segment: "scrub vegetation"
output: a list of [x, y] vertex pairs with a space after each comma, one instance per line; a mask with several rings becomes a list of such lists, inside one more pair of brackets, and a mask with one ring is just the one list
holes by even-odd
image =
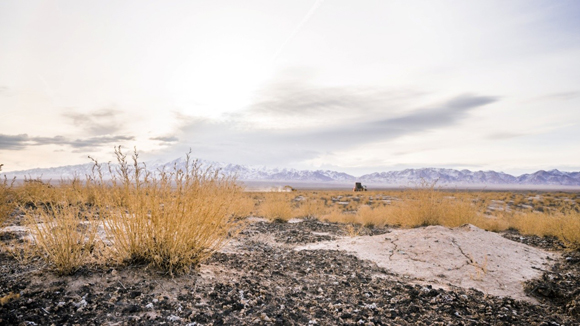
[[[20, 185], [14, 186], [5, 181], [0, 189], [2, 198], [1, 211], [5, 215], [17, 206], [26, 223], [31, 228], [32, 238], [29, 248], [32, 254], [43, 258], [58, 274], [70, 274], [87, 264], [146, 264], [160, 269], [170, 274], [185, 272], [208, 257], [238, 231], [244, 222], [239, 218], [240, 214], [246, 214], [248, 207], [241, 205], [245, 194], [234, 178], [222, 175], [219, 170], [201, 166], [187, 156], [185, 168], [174, 167], [166, 171], [149, 172], [138, 160], [138, 152], [134, 152], [129, 159], [118, 146], [115, 150], [117, 165], [108, 165], [107, 171], [103, 171], [104, 166], [95, 161], [92, 175], [86, 176], [84, 182], [79, 178], [64, 180], [55, 185], [36, 179], [28, 179]], [[111, 179], [104, 179], [104, 174], [111, 175]], [[237, 211], [238, 204], [242, 211]]]
[[407, 228], [434, 225], [454, 227], [469, 223], [486, 230], [497, 232], [512, 229], [526, 235], [548, 236], [558, 238], [571, 249], [580, 249], [580, 195], [576, 193], [554, 192], [524, 192], [460, 191], [438, 187], [435, 183], [423, 183], [411, 188], [397, 190], [360, 192], [332, 191], [246, 192], [236, 179], [221, 174], [219, 170], [201, 166], [187, 155], [185, 168], [173, 167], [166, 170], [151, 172], [140, 162], [136, 150], [128, 157], [119, 147], [115, 149], [117, 164], [104, 166], [95, 161], [92, 174], [58, 182], [50, 182], [28, 178], [19, 183], [4, 178], [0, 183], [0, 223], [18, 218], [30, 228], [32, 235], [27, 242], [27, 256], [40, 257], [59, 274], [71, 274], [87, 265], [107, 265], [142, 264], [157, 268], [171, 275], [186, 272], [208, 258], [245, 226], [247, 216], [262, 217], [274, 222], [286, 222], [293, 218], [304, 218], [342, 224], [346, 234], [357, 236], [366, 228], [389, 226]]
[[[0, 180], [0, 227], [4, 222], [10, 215], [14, 211], [15, 201], [13, 190], [13, 186], [14, 180], [8, 180], [5, 175], [4, 178]], [[0, 164], [0, 171], [2, 171], [3, 164]]]
[[[572, 249], [580, 249], [580, 194], [561, 192], [505, 192], [483, 191], [461, 191], [439, 187], [434, 183], [421, 183], [415, 187], [398, 190], [358, 192], [336, 191], [316, 191], [284, 193], [265, 193], [256, 195], [260, 207], [268, 207], [273, 203], [284, 203], [292, 206], [292, 214], [286, 213], [287, 218], [298, 217], [308, 217], [330, 222], [344, 223], [372, 228], [386, 226], [410, 228], [433, 225], [455, 227], [465, 224], [471, 224], [483, 229], [496, 232], [512, 229], [526, 235], [549, 236], [558, 238]], [[275, 219], [275, 215], [270, 215], [268, 210], [260, 210], [261, 216], [270, 219]]]

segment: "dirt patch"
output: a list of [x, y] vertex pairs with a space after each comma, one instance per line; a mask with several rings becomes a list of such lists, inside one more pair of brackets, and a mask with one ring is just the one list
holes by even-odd
[[491, 295], [506, 296], [522, 300], [532, 300], [524, 292], [523, 282], [540, 277], [543, 270], [547, 269], [559, 256], [554, 253], [545, 251], [509, 240], [496, 233], [488, 232], [471, 225], [452, 229], [440, 226], [431, 226], [424, 228], [394, 230], [386, 235], [345, 238], [298, 247], [297, 250], [341, 250], [353, 253], [360, 259], [367, 259], [394, 273], [407, 276], [411, 279], [436, 286], [447, 288], [453, 286], [476, 289]]
[[[312, 221], [280, 224], [259, 222], [250, 225], [235, 240], [188, 275], [172, 278], [144, 266], [93, 267], [83, 269], [73, 276], [58, 277], [47, 271], [42, 261], [35, 260], [23, 263], [4, 253], [0, 253], [0, 299], [7, 298], [0, 305], [0, 325], [75, 325], [161, 325], [437, 325], [577, 325], [580, 321], [559, 307], [556, 302], [544, 305], [516, 299], [485, 294], [479, 290], [456, 287], [441, 289], [426, 283], [418, 284], [368, 259], [363, 259], [341, 250], [293, 250], [297, 246], [338, 241], [346, 236], [341, 225]], [[392, 230], [377, 237], [388, 238], [404, 230]], [[11, 235], [1, 239], [5, 243], [18, 241]], [[455, 243], [466, 247], [464, 240], [457, 237]], [[407, 257], [400, 252], [400, 261]]]

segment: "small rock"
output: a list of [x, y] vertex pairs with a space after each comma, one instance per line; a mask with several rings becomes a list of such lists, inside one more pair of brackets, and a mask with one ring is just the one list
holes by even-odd
[[171, 315], [167, 317], [167, 320], [173, 322], [177, 322], [183, 320], [179, 317], [174, 315]]

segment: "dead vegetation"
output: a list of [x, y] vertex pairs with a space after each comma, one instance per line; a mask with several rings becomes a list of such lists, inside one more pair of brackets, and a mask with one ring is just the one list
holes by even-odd
[[[549, 236], [556, 237], [572, 249], [580, 249], [580, 215], [579, 194], [558, 192], [552, 193], [520, 192], [463, 191], [438, 187], [435, 183], [422, 183], [415, 187], [400, 190], [359, 192], [354, 194], [346, 191], [301, 191], [293, 193], [270, 192], [266, 193], [256, 193], [255, 200], [259, 208], [258, 215], [273, 220], [286, 221], [291, 218], [309, 217], [327, 221], [370, 227], [392, 226], [410, 228], [433, 225], [452, 227], [471, 224], [486, 230], [496, 232], [514, 229], [525, 235]], [[347, 234], [357, 234], [358, 227], [347, 228]]]
[[19, 184], [5, 178], [0, 183], [0, 224], [18, 210], [24, 215], [33, 235], [28, 254], [44, 258], [48, 265], [61, 274], [70, 274], [84, 266], [92, 264], [123, 264], [143, 263], [163, 270], [170, 274], [184, 272], [207, 258], [218, 249], [242, 227], [246, 216], [258, 216], [277, 222], [286, 222], [293, 218], [305, 218], [341, 223], [345, 234], [356, 236], [366, 228], [390, 226], [408, 228], [433, 225], [453, 227], [469, 224], [491, 231], [518, 230], [521, 234], [556, 237], [572, 249], [580, 249], [580, 196], [574, 193], [556, 192], [552, 193], [524, 192], [459, 191], [437, 187], [436, 183], [422, 183], [415, 187], [398, 190], [358, 192], [334, 191], [305, 191], [248, 193], [232, 179], [209, 167], [202, 167], [187, 156], [187, 164], [182, 168], [175, 166], [167, 170], [151, 172], [140, 162], [136, 151], [129, 157], [119, 148], [115, 149], [117, 164], [106, 167], [95, 161], [94, 172], [83, 180], [79, 177], [54, 183], [28, 178]]
[[[4, 178], [0, 182], [0, 226], [7, 220], [10, 214], [14, 210], [15, 204], [15, 199], [13, 190], [13, 186], [14, 180], [8, 180], [5, 175]], [[3, 164], [0, 164], [0, 172], [2, 169]]]
[[[32, 234], [32, 241], [26, 249], [33, 255], [41, 257], [59, 274], [69, 274], [88, 264], [106, 264], [143, 263], [158, 268], [170, 274], [185, 272], [191, 267], [206, 259], [237, 231], [243, 222], [239, 218], [240, 214], [246, 214], [249, 209], [242, 190], [234, 178], [222, 175], [219, 170], [201, 166], [188, 157], [184, 168], [174, 167], [167, 171], [148, 172], [138, 160], [138, 152], [134, 152], [129, 160], [118, 146], [115, 150], [117, 165], [109, 165], [111, 180], [103, 179], [103, 166], [96, 161], [93, 173], [82, 182], [77, 178], [54, 185], [35, 179], [27, 179], [23, 184], [13, 188], [5, 182], [1, 188], [2, 202], [0, 212], [6, 214], [14, 209], [12, 201], [23, 214]], [[14, 195], [14, 200], [5, 199], [4, 192]]]

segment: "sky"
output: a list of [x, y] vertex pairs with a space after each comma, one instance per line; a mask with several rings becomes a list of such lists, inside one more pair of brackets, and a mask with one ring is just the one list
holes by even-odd
[[193, 157], [220, 162], [298, 169], [330, 169], [358, 175], [372, 172], [427, 167], [501, 171], [515, 175], [549, 169], [580, 172], [580, 1], [493, 1], [295, 0], [197, 1], [30, 1], [6, 0], [0, 2], [0, 160], [4, 171], [89, 163], [88, 155], [104, 162], [111, 160], [117, 144], [128, 151], [136, 147], [142, 159], [167, 161], [184, 156], [191, 149]]

